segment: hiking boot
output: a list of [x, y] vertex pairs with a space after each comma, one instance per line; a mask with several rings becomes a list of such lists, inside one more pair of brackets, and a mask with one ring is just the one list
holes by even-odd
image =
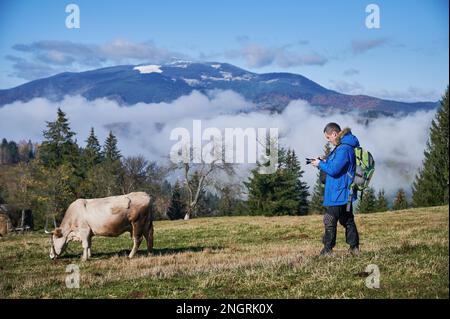
[[349, 253], [355, 256], [358, 256], [360, 253], [359, 247], [357, 246], [353, 247], [350, 247], [348, 251], [349, 251]]
[[332, 250], [328, 250], [324, 248], [320, 251], [319, 256], [323, 257], [321, 256], [331, 256], [332, 254]]

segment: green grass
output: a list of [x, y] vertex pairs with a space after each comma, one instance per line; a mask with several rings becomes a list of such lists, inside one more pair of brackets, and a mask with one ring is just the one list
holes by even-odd
[[[144, 241], [137, 257], [131, 260], [125, 257], [132, 244], [128, 233], [116, 238], [93, 237], [93, 259], [81, 263], [81, 244], [72, 242], [61, 259], [51, 261], [48, 256], [49, 238], [42, 234], [10, 235], [0, 240], [0, 298], [449, 298], [449, 248], [448, 241], [449, 219], [449, 207], [445, 206], [356, 216], [356, 221], [360, 232], [362, 253], [357, 258], [348, 254], [342, 226], [338, 231], [338, 242], [333, 256], [325, 258], [316, 257], [320, 250], [323, 228], [321, 216], [293, 217], [236, 217], [202, 218], [185, 221], [159, 221], [155, 223], [155, 254], [147, 257]], [[81, 280], [79, 289], [70, 289], [65, 287], [66, 266], [73, 263], [79, 265]], [[365, 267], [370, 264], [376, 264], [380, 270], [380, 289], [370, 289], [365, 286]]]

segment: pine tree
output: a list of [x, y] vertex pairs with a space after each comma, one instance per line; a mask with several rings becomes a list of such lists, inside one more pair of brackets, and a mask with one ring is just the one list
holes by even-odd
[[[326, 210], [326, 209], [323, 205], [324, 195], [325, 185], [321, 182], [320, 175], [320, 170], [318, 170], [316, 182], [314, 188], [313, 193], [310, 204], [310, 211], [313, 213], [319, 213], [324, 214]], [[326, 143], [324, 147], [324, 158], [326, 159], [330, 153], [331, 151], [331, 147], [329, 143]]]
[[278, 162], [277, 171], [272, 174], [260, 174], [260, 168], [264, 165], [258, 160], [257, 165], [251, 172], [248, 181], [242, 182], [247, 189], [248, 197], [246, 204], [250, 215], [266, 215], [268, 216], [273, 215], [273, 207], [272, 207], [275, 176], [277, 174], [281, 164], [281, 160], [283, 156], [281, 147], [278, 151]]
[[363, 195], [359, 202], [357, 207], [357, 211], [360, 213], [371, 213], [376, 211], [376, 200], [374, 188], [370, 187], [363, 192]]
[[297, 215], [307, 215], [309, 208], [308, 196], [309, 196], [308, 187], [306, 183], [302, 181], [302, 179], [304, 172], [301, 168], [300, 163], [294, 150], [288, 150], [286, 160], [286, 165], [287, 175], [288, 181], [284, 182], [288, 185], [292, 185], [289, 189], [290, 193], [288, 196], [295, 202], [293, 211], [290, 211], [290, 214]]
[[17, 144], [13, 141], [11, 141], [8, 143], [8, 147], [10, 158], [10, 163], [15, 164], [19, 162], [19, 153]]
[[115, 161], [120, 160], [121, 156], [120, 152], [117, 146], [117, 139], [111, 130], [105, 142], [103, 150], [104, 158], [108, 161], [114, 162]]
[[45, 139], [41, 145], [39, 151], [40, 161], [47, 167], [55, 168], [63, 163], [67, 163], [74, 167], [75, 167], [78, 161], [79, 152], [77, 144], [73, 139], [75, 133], [71, 131], [66, 115], [60, 108], [58, 108], [57, 115], [57, 119], [53, 122], [47, 122], [47, 130], [44, 130], [43, 134]]
[[219, 201], [219, 197], [215, 194], [212, 193], [208, 191], [206, 191], [199, 202], [199, 203], [196, 208], [196, 216], [201, 217], [209, 216], [213, 216], [217, 214], [218, 210]]
[[10, 162], [10, 157], [8, 145], [8, 142], [4, 137], [0, 146], [0, 164], [9, 164]]
[[405, 191], [403, 189], [399, 189], [399, 190], [396, 195], [394, 200], [393, 207], [394, 210], [398, 210], [407, 209], [409, 205], [408, 204], [406, 197]]
[[18, 145], [14, 141], [10, 141], [8, 142], [4, 137], [0, 146], [0, 164], [15, 164], [19, 162], [20, 161], [20, 157]]
[[27, 145], [28, 153], [28, 160], [31, 160], [35, 158], [35, 152], [34, 147], [31, 141], [32, 140], [29, 140]]
[[413, 185], [413, 204], [417, 207], [423, 207], [449, 204], [449, 111], [449, 93], [447, 89], [440, 103], [441, 104], [434, 120], [432, 121], [426, 149], [424, 153], [425, 158], [423, 162], [423, 166], [419, 171]]
[[270, 216], [275, 215], [297, 215], [306, 214], [308, 210], [308, 204], [307, 200], [308, 192], [306, 184], [301, 179], [304, 172], [302, 171], [295, 152], [280, 147], [278, 151], [278, 166], [276, 171], [272, 174], [260, 174], [258, 170], [262, 165], [258, 162], [257, 166], [251, 173], [249, 180], [244, 183], [248, 190], [249, 195], [247, 203], [250, 214], [255, 215], [261, 214]]
[[102, 160], [101, 147], [99, 142], [94, 132], [94, 128], [92, 127], [88, 138], [86, 141], [86, 146], [83, 152], [86, 167], [91, 168], [96, 165], [100, 163]]
[[222, 215], [232, 215], [235, 210], [237, 203], [237, 201], [234, 193], [232, 188], [230, 186], [226, 185], [221, 190], [221, 195], [220, 200], [218, 206], [219, 213]]
[[387, 200], [385, 196], [385, 192], [383, 189], [378, 192], [375, 204], [375, 211], [378, 212], [383, 212], [388, 210], [388, 204]]
[[185, 218], [184, 217], [186, 212], [185, 205], [185, 201], [183, 198], [183, 193], [182, 188], [178, 180], [173, 188], [170, 205], [167, 212], [168, 217], [172, 220]]

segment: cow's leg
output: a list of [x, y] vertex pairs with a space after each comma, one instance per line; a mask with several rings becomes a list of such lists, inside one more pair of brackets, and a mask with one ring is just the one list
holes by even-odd
[[88, 240], [88, 247], [87, 252], [88, 258], [91, 258], [91, 250], [92, 240], [92, 236], [91, 233], [88, 237], [87, 242]]
[[85, 261], [90, 257], [91, 238], [91, 235], [90, 230], [82, 233], [80, 235], [82, 243], [83, 251], [82, 260]]
[[142, 226], [141, 226], [137, 223], [132, 223], [132, 228], [133, 246], [132, 250], [130, 253], [128, 257], [130, 258], [134, 258], [133, 257], [138, 250], [143, 238], [142, 230]]
[[86, 239], [83, 239], [82, 242], [83, 251], [82, 260], [85, 261], [88, 259], [88, 244]]
[[146, 240], [147, 244], [147, 248], [148, 254], [152, 254], [153, 250], [153, 235], [154, 231], [153, 226], [153, 221], [150, 221], [145, 232]]

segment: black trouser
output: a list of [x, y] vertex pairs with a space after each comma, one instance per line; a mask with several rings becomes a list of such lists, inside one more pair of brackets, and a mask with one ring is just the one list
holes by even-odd
[[327, 251], [331, 251], [336, 244], [337, 222], [339, 219], [340, 224], [345, 227], [346, 242], [352, 247], [359, 247], [359, 237], [355, 222], [354, 221], [354, 216], [352, 212], [353, 208], [352, 206], [350, 212], [348, 212], [346, 210], [347, 205], [342, 205], [340, 206], [330, 206], [328, 207], [323, 219], [325, 228], [325, 233], [323, 239], [324, 249]]

